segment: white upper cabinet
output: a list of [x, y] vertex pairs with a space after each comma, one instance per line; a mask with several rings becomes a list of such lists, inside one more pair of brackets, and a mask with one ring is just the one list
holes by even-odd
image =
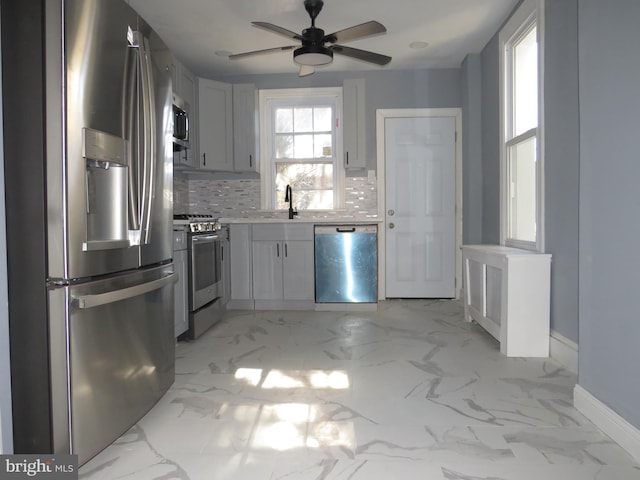
[[233, 98], [232, 85], [202, 78], [198, 78], [198, 121], [199, 169], [223, 171], [233, 171]]
[[254, 172], [258, 171], [257, 160], [257, 149], [258, 113], [256, 108], [257, 102], [257, 91], [254, 84], [233, 84], [233, 125], [234, 147], [234, 170], [238, 172]]
[[345, 169], [365, 169], [367, 165], [365, 134], [365, 86], [364, 79], [345, 79], [343, 83], [343, 120], [342, 125], [344, 140], [344, 156], [343, 160]]

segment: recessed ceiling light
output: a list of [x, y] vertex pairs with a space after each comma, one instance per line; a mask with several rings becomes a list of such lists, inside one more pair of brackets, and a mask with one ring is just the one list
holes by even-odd
[[427, 47], [428, 45], [428, 43], [423, 41], [414, 41], [409, 44], [409, 46], [410, 48], [415, 49], [422, 49]]
[[231, 56], [232, 52], [224, 50], [219, 50], [214, 52], [215, 56], [226, 57]]

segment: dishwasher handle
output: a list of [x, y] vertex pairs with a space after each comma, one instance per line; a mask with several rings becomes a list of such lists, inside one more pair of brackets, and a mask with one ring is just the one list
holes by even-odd
[[377, 234], [377, 225], [367, 224], [349, 224], [337, 225], [316, 225], [314, 229], [315, 235], [325, 235], [354, 234]]

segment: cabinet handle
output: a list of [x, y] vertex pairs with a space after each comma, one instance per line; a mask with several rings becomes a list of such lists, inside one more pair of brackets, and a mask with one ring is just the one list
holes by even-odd
[[277, 245], [277, 257], [280, 257], [280, 253], [279, 242]]
[[206, 166], [206, 153], [203, 153], [203, 165]]
[[250, 168], [252, 168], [252, 156], [250, 153], [249, 158]]
[[284, 245], [285, 251], [284, 253], [286, 254], [283, 256], [288, 257], [288, 250], [286, 242]]
[[350, 153], [346, 152], [346, 165], [349, 165], [349, 154]]
[[221, 261], [224, 262], [224, 245], [221, 245]]

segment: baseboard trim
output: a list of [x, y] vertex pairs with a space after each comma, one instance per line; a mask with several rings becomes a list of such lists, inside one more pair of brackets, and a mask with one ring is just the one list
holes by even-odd
[[339, 312], [368, 311], [376, 311], [378, 308], [378, 303], [315, 303], [315, 311], [335, 311]]
[[579, 385], [574, 386], [574, 406], [579, 411], [599, 428], [616, 442], [623, 448], [635, 459], [640, 461], [640, 431], [603, 403]]
[[564, 366], [572, 372], [577, 374], [578, 370], [578, 344], [567, 338], [557, 332], [552, 330], [550, 334], [550, 357], [562, 364]]

